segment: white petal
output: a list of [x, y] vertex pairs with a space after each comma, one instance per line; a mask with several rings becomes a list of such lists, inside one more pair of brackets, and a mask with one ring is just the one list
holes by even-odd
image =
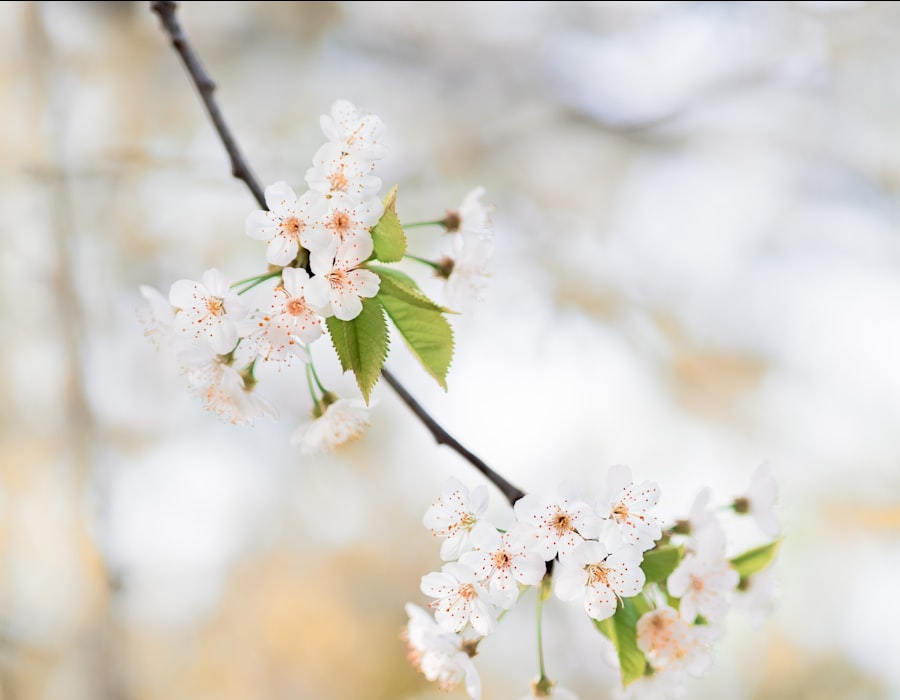
[[277, 226], [271, 213], [266, 211], [258, 210], [250, 213], [247, 218], [245, 224], [245, 229], [246, 235], [256, 240], [268, 240], [275, 236], [277, 232]]
[[293, 213], [297, 198], [295, 193], [291, 187], [284, 181], [279, 181], [266, 188], [265, 193], [266, 204], [268, 209], [280, 215], [288, 213]]

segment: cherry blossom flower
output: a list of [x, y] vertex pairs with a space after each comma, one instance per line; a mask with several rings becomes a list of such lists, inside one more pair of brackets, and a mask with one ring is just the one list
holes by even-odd
[[340, 195], [335, 195], [328, 200], [327, 206], [312, 226], [316, 233], [317, 242], [328, 242], [310, 250], [311, 258], [310, 262], [313, 269], [326, 267], [331, 264], [334, 258], [338, 258], [340, 266], [347, 268], [355, 267], [369, 258], [375, 246], [369, 229], [376, 224], [383, 214], [384, 206], [377, 198], [363, 201]]
[[482, 518], [488, 508], [489, 496], [486, 485], [478, 485], [471, 491], [456, 478], [450, 477], [442, 485], [440, 497], [428, 508], [423, 517], [423, 525], [436, 536], [443, 538], [439, 554], [444, 561], [457, 560], [463, 553], [472, 549], [471, 538], [474, 533], [482, 530], [496, 533], [496, 528]]
[[435, 610], [436, 622], [451, 632], [460, 632], [468, 623], [481, 635], [487, 635], [493, 630], [495, 616], [488, 592], [478, 581], [477, 574], [457, 563], [450, 562], [444, 565], [440, 571], [427, 574], [422, 577], [420, 588], [424, 594], [435, 599], [428, 606]]
[[331, 263], [325, 263], [323, 259], [312, 258], [311, 263], [314, 276], [306, 286], [306, 297], [312, 307], [324, 317], [335, 316], [341, 320], [348, 321], [357, 317], [362, 312], [362, 298], [370, 298], [377, 294], [380, 284], [380, 278], [372, 271], [353, 267], [358, 263], [352, 262], [352, 256], [346, 257], [343, 250], [339, 248], [335, 258]]
[[372, 174], [373, 166], [371, 160], [360, 157], [358, 153], [348, 152], [343, 144], [328, 142], [319, 148], [313, 159], [313, 167], [308, 170], [305, 178], [309, 188], [325, 195], [341, 195], [357, 200], [363, 200], [376, 196], [382, 185], [381, 179]]
[[475, 550], [462, 555], [459, 561], [460, 565], [473, 571], [478, 577], [478, 581], [486, 581], [493, 603], [504, 609], [510, 609], [516, 603], [519, 593], [519, 584], [529, 586], [538, 584], [546, 573], [546, 563], [539, 554], [528, 549], [529, 538], [523, 535], [521, 528], [514, 528], [502, 534], [494, 529], [486, 529], [473, 532], [471, 540]]
[[292, 356], [297, 356], [308, 362], [308, 353], [303, 344], [312, 343], [323, 334], [321, 318], [306, 304], [305, 289], [310, 279], [307, 271], [297, 268], [283, 268], [282, 273], [282, 284], [271, 291], [266, 302], [263, 306], [264, 316], [253, 321], [256, 328], [249, 338], [257, 343], [259, 355], [267, 360], [286, 361]]
[[645, 582], [645, 575], [640, 566], [643, 553], [634, 545], [626, 545], [610, 554], [602, 543], [591, 541], [586, 541], [577, 545], [568, 556], [560, 559], [558, 570], [554, 578], [554, 591], [561, 600], [568, 601], [582, 599], [587, 614], [595, 620], [602, 620], [614, 615], [620, 597], [629, 597], [639, 593]]
[[187, 375], [189, 388], [203, 400], [205, 409], [222, 417], [234, 424], [252, 424], [256, 418], [277, 418], [277, 411], [264, 399], [253, 392], [252, 386], [248, 388], [242, 375], [230, 365], [222, 362], [221, 358], [204, 348], [193, 348], [182, 352], [178, 357]]
[[762, 462], [753, 472], [747, 493], [741, 498], [736, 499], [734, 505], [735, 511], [742, 514], [749, 513], [754, 519], [762, 532], [767, 536], [773, 538], [779, 534], [780, 528], [775, 511], [775, 504], [777, 497], [777, 483], [772, 475], [770, 465], [766, 462]]
[[655, 515], [650, 512], [657, 504], [660, 494], [659, 486], [654, 482], [644, 481], [639, 484], [633, 483], [631, 469], [624, 465], [615, 465], [609, 469], [607, 477], [607, 494], [598, 507], [599, 516], [606, 518], [617, 527], [625, 542], [635, 545], [644, 551], [653, 547], [655, 540], [661, 537], [661, 527]]
[[479, 187], [467, 194], [458, 211], [448, 211], [444, 223], [450, 236], [451, 253], [439, 263], [438, 274], [447, 280], [445, 293], [449, 307], [463, 311], [471, 302], [480, 300], [490, 275], [487, 266], [493, 251], [493, 229], [489, 214], [490, 209], [481, 204], [480, 199], [485, 191], [483, 187]]
[[347, 100], [338, 100], [332, 106], [330, 115], [323, 115], [320, 119], [320, 126], [325, 136], [331, 141], [344, 147], [352, 153], [369, 160], [376, 160], [382, 158], [387, 149], [379, 142], [384, 130], [384, 124], [378, 115], [363, 113]]
[[721, 523], [709, 506], [711, 491], [709, 487], [705, 487], [697, 495], [692, 505], [687, 521], [679, 524], [676, 529], [690, 535], [685, 548], [699, 557], [708, 558], [724, 558], [726, 545], [726, 535]]
[[238, 340], [237, 322], [247, 316], [249, 310], [230, 289], [226, 279], [217, 269], [209, 269], [202, 275], [202, 282], [187, 280], [176, 281], [170, 288], [169, 299], [172, 306], [178, 309], [175, 318], [175, 327], [178, 332], [188, 336], [199, 342], [206, 342], [216, 354], [227, 354], [233, 350]]
[[709, 658], [707, 650], [708, 644], [711, 640], [708, 630], [688, 624], [671, 606], [663, 606], [645, 613], [639, 620], [636, 627], [637, 645], [645, 654], [652, 668], [658, 672], [677, 666], [686, 670], [695, 675], [700, 675], [708, 668]]
[[328, 246], [330, 241], [326, 232], [311, 226], [312, 222], [322, 215], [325, 205], [325, 199], [320, 193], [308, 191], [298, 198], [292, 188], [283, 180], [266, 187], [265, 196], [268, 211], [259, 210], [251, 212], [246, 219], [245, 229], [248, 236], [257, 240], [269, 241], [266, 252], [266, 259], [271, 265], [287, 266], [297, 257], [301, 245], [309, 250], [318, 250]]
[[158, 349], [165, 347], [175, 353], [184, 349], [184, 342], [182, 337], [177, 333], [175, 323], [176, 310], [166, 298], [155, 288], [142, 284], [139, 289], [149, 308], [143, 307], [138, 309], [138, 320], [144, 327], [144, 336]]
[[777, 581], [774, 568], [770, 566], [742, 580], [736, 589], [733, 601], [734, 607], [742, 609], [748, 613], [753, 624], [758, 626], [767, 617], [771, 615], [774, 610], [779, 593]]
[[407, 643], [409, 650], [408, 658], [414, 667], [423, 673], [429, 681], [436, 681], [442, 690], [450, 692], [460, 681], [464, 681], [467, 692], [472, 700], [481, 700], [481, 683], [479, 675], [471, 657], [475, 652], [476, 640], [467, 640], [441, 626], [421, 607], [408, 603], [405, 607], [409, 620], [402, 636]]
[[[359, 439], [369, 426], [369, 411], [365, 403], [358, 399], [340, 399], [335, 396], [327, 396], [330, 401], [323, 399], [313, 412], [313, 420], [301, 425], [293, 431], [290, 440], [291, 446], [299, 446], [304, 454], [316, 454], [333, 451], [346, 444]], [[327, 402], [323, 411], [318, 407]]]
[[601, 522], [595, 511], [579, 498], [575, 489], [570, 483], [560, 485], [558, 497], [550, 497], [534, 494], [528, 494], [515, 503], [514, 510], [517, 521], [532, 528], [532, 545], [547, 561], [559, 555], [561, 558], [573, 550], [580, 542], [597, 536], [600, 530]]
[[612, 696], [615, 700], [674, 700], [684, 697], [686, 693], [685, 682], [685, 673], [683, 669], [676, 666], [640, 677], [624, 688], [619, 687], [614, 689]]
[[739, 581], [739, 576], [724, 557], [699, 557], [695, 554], [688, 552], [667, 580], [667, 589], [672, 596], [680, 599], [679, 611], [682, 616], [687, 622], [693, 622], [697, 615], [701, 615], [709, 622], [719, 621], [728, 611], [732, 594]]

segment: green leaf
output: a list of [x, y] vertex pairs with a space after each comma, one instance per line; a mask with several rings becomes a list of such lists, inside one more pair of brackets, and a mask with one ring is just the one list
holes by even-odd
[[396, 212], [397, 185], [388, 192], [384, 200], [385, 208], [381, 218], [371, 230], [374, 247], [373, 258], [383, 262], [397, 262], [401, 260], [406, 252], [407, 246], [407, 240]]
[[367, 269], [375, 272], [380, 278], [379, 295], [389, 295], [403, 299], [409, 303], [431, 310], [446, 313], [450, 311], [430, 300], [419, 288], [415, 281], [408, 275], [398, 270], [378, 265], [366, 265]]
[[395, 295], [388, 284], [388, 288], [381, 289], [377, 297], [410, 349], [426, 370], [446, 390], [446, 376], [452, 359], [454, 347], [452, 329], [440, 310], [432, 308], [420, 301], [416, 297], [401, 293]]
[[644, 572], [647, 583], [664, 581], [677, 567], [683, 556], [682, 548], [670, 545], [665, 545], [645, 552], [641, 567]]
[[611, 640], [616, 648], [620, 665], [623, 687], [645, 675], [647, 665], [646, 657], [637, 645], [636, 625], [641, 616], [650, 609], [649, 604], [642, 594], [634, 597], [621, 599], [621, 605], [612, 617], [601, 621], [595, 621], [596, 628]]
[[774, 560], [782, 540], [779, 539], [767, 544], [757, 547], [737, 556], [730, 560], [732, 567], [737, 571], [741, 578], [746, 578], [763, 570]]
[[383, 309], [377, 297], [362, 299], [362, 312], [351, 321], [342, 321], [332, 316], [327, 319], [326, 323], [343, 370], [354, 372], [360, 390], [367, 404], [372, 389], [380, 376], [387, 355], [388, 343], [388, 332]]

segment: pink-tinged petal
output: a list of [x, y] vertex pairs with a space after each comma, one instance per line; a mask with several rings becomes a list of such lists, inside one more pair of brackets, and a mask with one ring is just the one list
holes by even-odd
[[295, 259], [299, 250], [299, 245], [296, 239], [282, 236], [276, 236], [272, 238], [267, 247], [266, 256], [268, 262], [273, 265], [282, 266], [287, 266]]
[[266, 211], [258, 210], [250, 213], [247, 217], [245, 224], [245, 231], [247, 236], [256, 240], [268, 240], [274, 237], [277, 232], [277, 224], [272, 214]]
[[265, 188], [265, 198], [268, 209], [280, 216], [290, 215], [292, 213], [297, 200], [297, 197], [293, 189], [284, 181], [279, 181]]

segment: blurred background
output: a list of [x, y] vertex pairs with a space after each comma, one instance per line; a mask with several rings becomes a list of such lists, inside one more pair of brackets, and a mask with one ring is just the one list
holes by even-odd
[[[595, 492], [614, 462], [660, 484], [665, 518], [683, 517], [704, 485], [722, 505], [743, 492], [756, 465], [767, 459], [780, 486], [778, 511], [786, 537], [777, 566], [780, 595], [776, 613], [759, 625], [735, 610], [706, 677], [688, 683], [689, 698], [900, 698], [900, 198], [900, 4], [889, 2], [372, 2], [186, 2], [178, 10], [184, 28], [218, 87], [219, 102], [262, 183], [286, 180], [298, 189], [322, 138], [317, 119], [340, 97], [382, 117], [390, 151], [378, 168], [385, 185], [400, 184], [398, 210], [403, 221], [439, 218], [476, 185], [485, 185], [497, 234], [491, 281], [482, 301], [454, 320], [457, 350], [445, 394], [394, 340], [388, 366], [453, 435], [525, 491], [549, 490], [568, 478]], [[420, 699], [446, 697], [409, 667], [400, 633], [406, 600], [424, 604], [418, 579], [440, 565], [437, 544], [419, 521], [448, 475], [479, 484], [480, 476], [452, 451], [438, 446], [386, 384], [376, 387], [372, 426], [362, 440], [334, 455], [303, 457], [287, 440], [311, 407], [301, 372], [264, 375], [257, 390], [279, 408], [280, 421], [234, 427], [201, 410], [172, 359], [148, 343], [138, 318], [141, 283], [161, 289], [215, 265], [233, 280], [263, 271], [262, 245], [244, 236], [244, 219], [256, 203], [236, 179], [184, 71], [146, 2], [0, 3], [0, 220], [3, 309], [0, 322], [0, 695], [6, 700]], [[551, 600], [544, 609], [547, 673], [586, 698], [607, 698], [616, 681], [607, 646], [578, 608]], [[522, 697], [537, 671], [532, 597], [508, 614], [477, 657], [487, 700]], [[313, 350], [325, 382], [348, 397], [355, 392], [324, 342]], [[446, 249], [439, 230], [413, 229], [410, 252], [434, 258]], [[440, 299], [439, 283], [413, 269], [428, 293]], [[491, 509], [505, 510], [495, 490]]]

